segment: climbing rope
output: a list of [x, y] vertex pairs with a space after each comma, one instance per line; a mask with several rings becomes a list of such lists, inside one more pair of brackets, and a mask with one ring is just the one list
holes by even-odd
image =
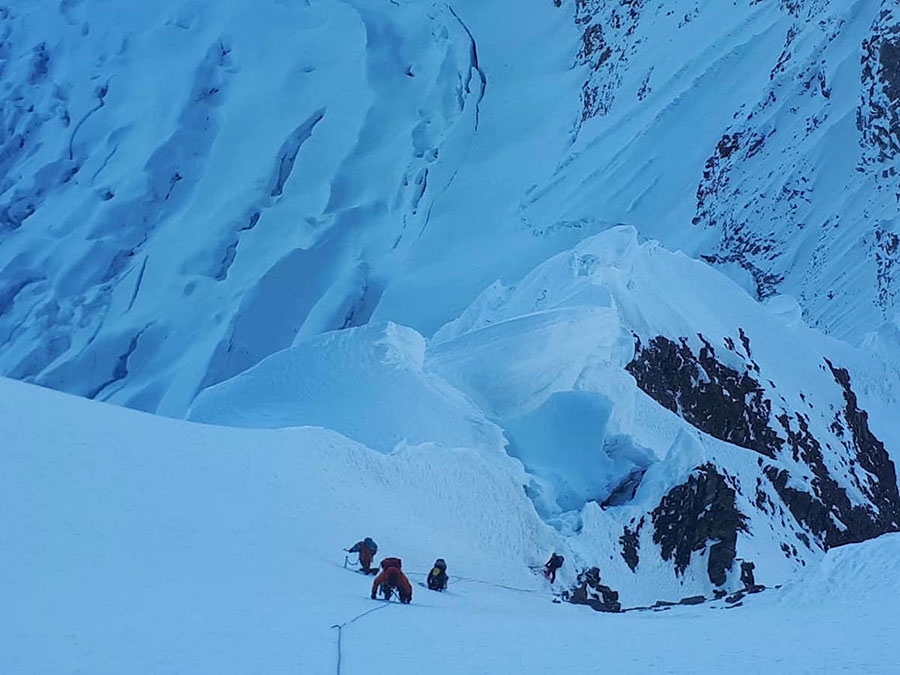
[[[508, 590], [527, 593], [542, 593], [545, 591], [538, 589], [527, 589], [510, 586], [480, 579], [456, 575], [448, 575], [448, 586], [452, 583], [461, 581], [466, 582], [478, 583]], [[406, 574], [410, 576], [417, 575], [427, 577], [429, 572], [407, 571]]]
[[460, 576], [455, 576], [455, 580], [482, 584], [504, 589], [518, 592], [529, 593], [544, 593], [544, 591], [539, 589], [527, 589], [515, 587], [479, 579]]
[[342, 669], [342, 632], [345, 627], [350, 625], [362, 618], [370, 614], [391, 606], [391, 602], [389, 602], [367, 610], [348, 620], [340, 624], [331, 625], [331, 629], [338, 629], [337, 658], [336, 671], [337, 675], [341, 675]]
[[[342, 636], [344, 628], [377, 611], [384, 609], [394, 604], [388, 601], [393, 597], [395, 590], [392, 589], [391, 594], [385, 603], [365, 611], [340, 624], [335, 624], [330, 627], [338, 630], [336, 674], [342, 675]], [[519, 588], [485, 580], [469, 577], [454, 575], [448, 578], [448, 584], [460, 582], [478, 583], [508, 590], [526, 593], [544, 593], [540, 590]], [[429, 572], [406, 571], [406, 575], [427, 577]], [[350, 564], [358, 564], [349, 562], [349, 556], [345, 556], [344, 563], [345, 568]]]

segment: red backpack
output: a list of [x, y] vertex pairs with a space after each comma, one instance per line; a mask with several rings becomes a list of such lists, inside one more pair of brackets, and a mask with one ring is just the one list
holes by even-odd
[[402, 562], [400, 558], [394, 557], [387, 557], [381, 561], [380, 565], [383, 570], [392, 567], [402, 570]]

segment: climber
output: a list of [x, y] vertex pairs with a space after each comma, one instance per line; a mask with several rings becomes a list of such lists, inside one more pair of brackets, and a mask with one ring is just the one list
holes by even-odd
[[344, 549], [349, 553], [358, 553], [359, 557], [360, 571], [366, 574], [377, 574], [377, 569], [371, 567], [372, 560], [378, 549], [377, 545], [371, 537], [368, 537], [358, 542], [348, 549]]
[[555, 582], [556, 572], [564, 564], [564, 557], [554, 552], [544, 566], [544, 576], [549, 580], [551, 584]]
[[[399, 565], [384, 565], [385, 561], [382, 561], [383, 570], [378, 575], [373, 582], [371, 593], [371, 599], [376, 599], [379, 588], [384, 600], [389, 600], [393, 591], [396, 589], [401, 603], [406, 604], [410, 604], [412, 597], [412, 588], [408, 579], [401, 570]], [[396, 560], [399, 564], [399, 558], [387, 559], [392, 561]]]
[[380, 566], [383, 571], [390, 567], [395, 567], [398, 569], [402, 570], [402, 559], [395, 557], [386, 557], [380, 562]]
[[756, 585], [754, 572], [755, 564], [750, 561], [743, 560], [740, 564], [740, 579], [744, 586], [744, 590], [751, 591]]
[[446, 571], [446, 564], [443, 558], [438, 558], [435, 562], [427, 578], [427, 587], [431, 590], [438, 591], [442, 591], [446, 589], [448, 581], [448, 577]]

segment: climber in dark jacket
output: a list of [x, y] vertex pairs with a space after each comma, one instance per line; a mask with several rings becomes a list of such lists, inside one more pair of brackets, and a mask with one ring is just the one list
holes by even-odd
[[361, 571], [367, 574], [376, 574], [378, 570], [371, 567], [371, 564], [378, 549], [377, 545], [371, 537], [366, 537], [365, 539], [356, 543], [346, 551], [352, 553], [358, 553], [359, 557], [359, 563], [361, 567]]
[[446, 589], [448, 581], [448, 577], [446, 573], [446, 563], [442, 558], [438, 558], [435, 562], [427, 578], [427, 587], [431, 590], [438, 591], [442, 591]]
[[756, 587], [755, 577], [754, 572], [755, 566], [754, 562], [743, 560], [740, 565], [740, 579], [744, 586], [744, 590], [749, 591]]
[[551, 584], [555, 582], [556, 572], [564, 564], [564, 557], [554, 552], [544, 567], [544, 576], [549, 580]]

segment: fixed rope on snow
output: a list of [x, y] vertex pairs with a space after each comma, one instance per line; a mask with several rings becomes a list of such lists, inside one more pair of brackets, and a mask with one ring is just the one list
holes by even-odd
[[455, 579], [459, 581], [465, 581], [482, 584], [513, 591], [527, 593], [544, 593], [544, 590], [534, 589], [527, 589], [514, 587], [484, 580], [460, 576], [456, 576]]
[[338, 629], [337, 658], [336, 671], [337, 675], [341, 675], [342, 661], [342, 632], [345, 627], [350, 625], [367, 615], [383, 609], [391, 605], [391, 603], [387, 602], [385, 604], [369, 609], [346, 621], [340, 624], [331, 625], [331, 629]]
[[[338, 630], [336, 675], [342, 675], [342, 635], [343, 629], [370, 614], [392, 605], [390, 601], [396, 594], [396, 589], [392, 588], [388, 597], [384, 603], [376, 607], [367, 610], [342, 623], [332, 625], [331, 628]], [[540, 593], [544, 591], [533, 589], [525, 589], [474, 578], [454, 575], [448, 579], [448, 584], [452, 582], [466, 582], [479, 583], [518, 592], [531, 593]], [[428, 576], [425, 572], [408, 571], [407, 574], [413, 575]], [[349, 556], [345, 556], [344, 563], [344, 569], [350, 564]]]
[[[456, 575], [448, 575], [448, 586], [456, 581], [479, 583], [517, 592], [532, 593], [545, 593], [540, 589], [527, 589], [514, 587], [485, 580]], [[428, 573], [415, 571], [407, 571], [407, 575], [417, 575], [427, 577]], [[543, 566], [537, 566], [540, 568]]]

